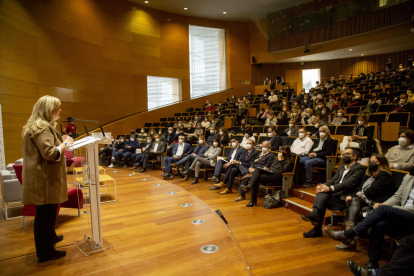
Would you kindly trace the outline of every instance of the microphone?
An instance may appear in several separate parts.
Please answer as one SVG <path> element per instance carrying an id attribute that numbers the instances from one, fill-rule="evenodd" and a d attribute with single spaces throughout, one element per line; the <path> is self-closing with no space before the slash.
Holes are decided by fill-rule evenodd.
<path id="1" fill-rule="evenodd" d="M 71 117 L 67 117 L 67 121 L 65 121 L 61 122 L 61 129 L 62 127 L 62 123 L 65 122 L 77 121 L 82 123 L 84 127 L 88 137 L 89 136 L 90 136 L 87 128 L 84 122 L 89 122 L 96 123 L 98 124 L 103 136 L 103 140 L 105 140 L 106 137 L 101 124 L 97 121 L 89 120 L 79 119 Z"/>

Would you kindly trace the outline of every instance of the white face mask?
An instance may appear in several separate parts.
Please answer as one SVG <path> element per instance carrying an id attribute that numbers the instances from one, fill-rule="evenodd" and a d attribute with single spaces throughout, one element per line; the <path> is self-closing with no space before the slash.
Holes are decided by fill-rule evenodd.
<path id="1" fill-rule="evenodd" d="M 249 138 L 249 134 L 245 134 L 245 137 L 248 138 Z"/>
<path id="2" fill-rule="evenodd" d="M 159 135 L 162 135 L 162 132 L 160 130 Z"/>
<path id="3" fill-rule="evenodd" d="M 214 147 L 217 147 L 219 145 L 217 144 L 219 143 L 215 142 L 213 143 Z"/>
<path id="4" fill-rule="evenodd" d="M 246 149 L 250 150 L 252 147 L 250 144 L 247 144 L 246 147 Z"/>
<path id="5" fill-rule="evenodd" d="M 273 133 L 271 132 L 269 133 L 268 134 L 269 137 L 273 137 Z"/>
<path id="6" fill-rule="evenodd" d="M 306 112 L 306 116 L 310 117 L 310 113 Z"/>
<path id="7" fill-rule="evenodd" d="M 292 116 L 295 116 L 293 117 L 297 116 L 297 113 L 292 113 Z"/>
<path id="8" fill-rule="evenodd" d="M 145 131 L 146 130 L 141 130 L 141 133 L 144 133 Z"/>
<path id="9" fill-rule="evenodd" d="M 315 128 L 319 128 L 319 124 L 315 124 Z"/>
<path id="10" fill-rule="evenodd" d="M 202 140 L 197 141 L 200 143 L 198 144 L 203 144 L 204 141 Z"/>
<path id="11" fill-rule="evenodd" d="M 154 140 L 158 143 L 160 139 L 156 138 L 158 139 L 156 139 Z"/>
<path id="12" fill-rule="evenodd" d="M 326 111 L 324 109 L 322 112 L 322 115 L 325 115 L 326 113 Z"/>
<path id="13" fill-rule="evenodd" d="M 179 143 L 183 143 L 183 139 L 179 139 Z"/>
<path id="14" fill-rule="evenodd" d="M 399 145 L 403 147 L 404 146 L 405 146 L 407 142 L 406 138 L 402 137 L 400 137 L 398 141 Z"/>
<path id="15" fill-rule="evenodd" d="M 338 113 L 338 116 L 341 117 L 342 115 L 342 113 Z"/>
<path id="16" fill-rule="evenodd" d="M 406 104 L 405 103 L 405 99 L 400 99 L 399 103 L 402 105 Z"/>
<path id="17" fill-rule="evenodd" d="M 214 134 L 214 130 L 210 130 L 210 133 L 213 134 Z"/>
<path id="18" fill-rule="evenodd" d="M 136 140 L 134 138 L 130 138 L 130 141 L 134 142 L 132 141 Z"/>
<path id="19" fill-rule="evenodd" d="M 320 132 L 319 136 L 320 134 L 320 138 L 322 138 L 322 139 L 326 137 L 326 133 L 324 132 Z"/>
<path id="20" fill-rule="evenodd" d="M 231 144 L 234 149 L 237 145 L 237 144 L 238 143 L 234 142 Z"/>
<path id="21" fill-rule="evenodd" d="M 355 96 L 355 99 L 359 99 L 359 96 Z"/>
<path id="22" fill-rule="evenodd" d="M 223 134 L 223 132 L 218 133 L 220 134 L 221 137 Z"/>
<path id="23" fill-rule="evenodd" d="M 301 138 L 301 139 L 305 136 L 304 133 L 299 133 L 299 138 Z"/>
<path id="24" fill-rule="evenodd" d="M 266 153 L 268 150 L 268 148 L 266 147 L 262 147 L 262 152 Z"/>
<path id="25" fill-rule="evenodd" d="M 286 108 L 282 108 L 284 109 L 282 110 L 286 112 L 288 110 Z"/>
<path id="26" fill-rule="evenodd" d="M 120 143 L 124 143 L 124 140 L 122 139 L 121 138 Z"/>
<path id="27" fill-rule="evenodd" d="M 150 142 L 151 144 L 151 140 L 147 140 L 148 145 Z"/>
<path id="28" fill-rule="evenodd" d="M 294 124 L 289 124 L 289 127 L 294 127 Z"/>
<path id="29" fill-rule="evenodd" d="M 333 102 L 333 99 L 329 99 L 329 102 Z"/>
<path id="30" fill-rule="evenodd" d="M 364 124 L 364 121 L 358 121 L 359 126 L 360 125 Z"/>

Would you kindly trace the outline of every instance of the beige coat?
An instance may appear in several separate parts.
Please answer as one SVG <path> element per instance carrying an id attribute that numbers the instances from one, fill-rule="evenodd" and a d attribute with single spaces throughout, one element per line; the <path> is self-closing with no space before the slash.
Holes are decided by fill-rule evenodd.
<path id="1" fill-rule="evenodd" d="M 42 132 L 34 138 L 26 137 L 23 141 L 23 168 L 22 179 L 23 183 L 22 192 L 22 204 L 33 204 L 38 205 L 62 203 L 68 200 L 64 153 L 62 151 L 62 156 L 59 156 L 59 150 L 55 147 L 62 143 L 62 138 L 60 134 L 57 130 L 53 130 L 52 127 L 48 127 Z"/>

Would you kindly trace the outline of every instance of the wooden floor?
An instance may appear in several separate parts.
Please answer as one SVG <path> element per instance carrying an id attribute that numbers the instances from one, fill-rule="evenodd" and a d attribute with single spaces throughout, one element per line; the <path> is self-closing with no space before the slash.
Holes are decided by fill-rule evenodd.
<path id="1" fill-rule="evenodd" d="M 249 275 L 252 271 L 253 275 L 351 275 L 346 265 L 346 259 L 352 259 L 363 265 L 367 262 L 366 244 L 359 245 L 358 252 L 348 253 L 335 251 L 334 247 L 337 243 L 326 236 L 314 239 L 304 239 L 301 234 L 313 228 L 310 224 L 302 221 L 297 213 L 283 207 L 270 210 L 262 208 L 262 198 L 259 198 L 258 206 L 251 208 L 244 207 L 249 201 L 235 202 L 237 192 L 223 196 L 219 195 L 220 190 L 211 192 L 208 188 L 214 183 L 201 180 L 199 184 L 190 185 L 192 180 L 182 183 L 179 177 L 173 180 L 163 181 L 158 170 L 129 176 L 131 169 L 118 168 L 116 174 L 107 169 L 107 173 L 117 180 L 118 201 L 102 204 L 102 215 L 104 239 L 113 244 L 113 249 L 86 258 L 73 246 L 73 242 L 80 240 L 88 233 L 86 216 L 77 217 L 77 209 L 61 209 L 57 224 L 57 234 L 64 234 L 64 241 L 58 244 L 59 248 L 68 252 L 66 258 L 37 265 L 33 237 L 33 218 L 26 218 L 25 228 L 21 229 L 21 219 L 0 220 L 0 275 L 88 275 L 93 274 L 108 275 Z M 199 251 L 202 245 L 213 244 L 219 246 L 220 250 L 213 254 L 206 254 Z M 228 222 L 227 227 L 213 211 L 220 209 Z M 207 220 L 204 225 L 191 225 L 191 220 L 200 218 Z M 192 207 L 184 208 L 179 205 L 183 203 L 193 203 Z M 166 195 L 173 190 L 177 195 Z M 160 182 L 164 186 L 153 186 Z M 141 178 L 149 178 L 143 182 Z M 73 176 L 69 176 L 69 183 Z"/>

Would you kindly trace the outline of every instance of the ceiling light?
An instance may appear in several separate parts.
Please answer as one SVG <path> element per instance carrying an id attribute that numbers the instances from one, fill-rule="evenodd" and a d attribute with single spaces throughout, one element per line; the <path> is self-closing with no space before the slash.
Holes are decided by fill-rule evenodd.
<path id="1" fill-rule="evenodd" d="M 361 54 L 361 56 L 364 56 L 364 54 Z"/>
<path id="2" fill-rule="evenodd" d="M 349 49 L 349 51 L 352 51 L 354 49 Z"/>
<path id="3" fill-rule="evenodd" d="M 188 10 L 189 9 L 185 7 L 184 10 Z"/>
<path id="4" fill-rule="evenodd" d="M 302 60 L 306 58 L 301 58 Z"/>
<path id="5" fill-rule="evenodd" d="M 145 1 L 146 4 L 150 2 L 146 1 Z"/>
<path id="6" fill-rule="evenodd" d="M 223 14 L 226 14 L 226 12 L 223 12 Z"/>

